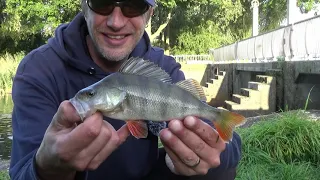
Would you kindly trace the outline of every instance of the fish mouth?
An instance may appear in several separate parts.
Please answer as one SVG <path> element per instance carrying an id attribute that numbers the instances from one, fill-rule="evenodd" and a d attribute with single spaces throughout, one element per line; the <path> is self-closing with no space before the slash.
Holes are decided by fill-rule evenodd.
<path id="1" fill-rule="evenodd" d="M 69 100 L 72 105 L 73 105 L 81 119 L 81 121 L 84 121 L 85 118 L 88 117 L 89 113 L 89 111 L 86 111 L 83 105 L 79 101 L 74 98 L 72 98 Z"/>

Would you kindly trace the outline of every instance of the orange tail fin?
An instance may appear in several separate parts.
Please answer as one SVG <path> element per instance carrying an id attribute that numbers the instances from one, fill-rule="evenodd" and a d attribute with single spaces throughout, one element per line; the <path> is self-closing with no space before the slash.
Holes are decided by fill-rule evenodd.
<path id="1" fill-rule="evenodd" d="M 221 119 L 219 119 L 215 121 L 213 121 L 213 123 L 220 136 L 223 140 L 227 142 L 232 141 L 232 137 L 234 128 L 239 125 L 245 122 L 245 117 L 239 114 L 232 112 L 227 111 L 223 111 L 222 113 L 221 111 Z"/>

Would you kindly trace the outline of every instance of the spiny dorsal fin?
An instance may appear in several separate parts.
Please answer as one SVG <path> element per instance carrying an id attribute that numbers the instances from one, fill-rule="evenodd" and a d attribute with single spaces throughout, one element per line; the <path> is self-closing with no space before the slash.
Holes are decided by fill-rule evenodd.
<path id="1" fill-rule="evenodd" d="M 201 86 L 195 79 L 189 79 L 181 81 L 177 83 L 176 84 L 176 85 L 185 90 L 189 92 L 200 100 L 202 101 L 206 101 L 206 97 L 202 87 Z"/>
<path id="2" fill-rule="evenodd" d="M 163 82 L 170 83 L 172 82 L 172 80 L 169 74 L 158 66 L 158 65 L 150 61 L 137 57 L 136 58 L 132 57 L 131 57 L 120 66 L 119 72 L 129 74 L 139 75 L 142 76 L 154 78 Z"/>

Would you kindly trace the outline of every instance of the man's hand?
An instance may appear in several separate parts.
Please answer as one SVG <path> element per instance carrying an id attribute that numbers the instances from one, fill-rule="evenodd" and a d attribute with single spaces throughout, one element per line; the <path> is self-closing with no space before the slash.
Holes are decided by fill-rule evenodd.
<path id="1" fill-rule="evenodd" d="M 128 129 L 125 125 L 117 131 L 107 122 L 103 120 L 103 117 L 101 113 L 96 113 L 88 118 L 82 123 L 78 125 L 77 124 L 80 120 L 80 118 L 72 105 L 68 100 L 61 103 L 61 104 L 51 123 L 47 129 L 40 147 L 37 152 L 36 157 L 36 168 L 38 174 L 42 180 L 53 179 L 74 179 L 75 173 L 77 171 L 82 171 L 87 169 L 92 170 L 96 169 L 108 156 L 124 142 L 129 135 Z"/>
<path id="2" fill-rule="evenodd" d="M 184 119 L 183 121 L 175 120 L 170 121 L 168 128 L 161 131 L 160 134 L 160 138 L 162 142 L 167 153 L 167 158 L 171 158 L 172 164 L 166 160 L 168 166 L 174 174 L 189 176 L 196 175 L 205 175 L 210 168 L 214 168 L 220 166 L 220 155 L 222 151 L 226 148 L 225 142 L 220 138 L 218 134 L 211 126 L 197 118 L 189 116 Z"/>

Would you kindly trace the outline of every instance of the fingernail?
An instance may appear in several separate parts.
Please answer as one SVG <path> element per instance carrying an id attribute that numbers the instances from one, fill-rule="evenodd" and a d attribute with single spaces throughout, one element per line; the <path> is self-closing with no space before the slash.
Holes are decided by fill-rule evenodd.
<path id="1" fill-rule="evenodd" d="M 173 120 L 175 121 L 171 122 L 170 127 L 171 130 L 175 132 L 177 132 L 181 130 L 182 128 L 181 122 L 178 120 Z"/>
<path id="2" fill-rule="evenodd" d="M 196 119 L 194 117 L 190 116 L 188 116 L 184 121 L 187 126 L 192 127 L 196 124 Z"/>
<path id="3" fill-rule="evenodd" d="M 170 138 L 171 140 L 172 134 L 170 131 L 167 130 L 163 132 L 162 137 L 163 140 L 168 141 Z"/>

